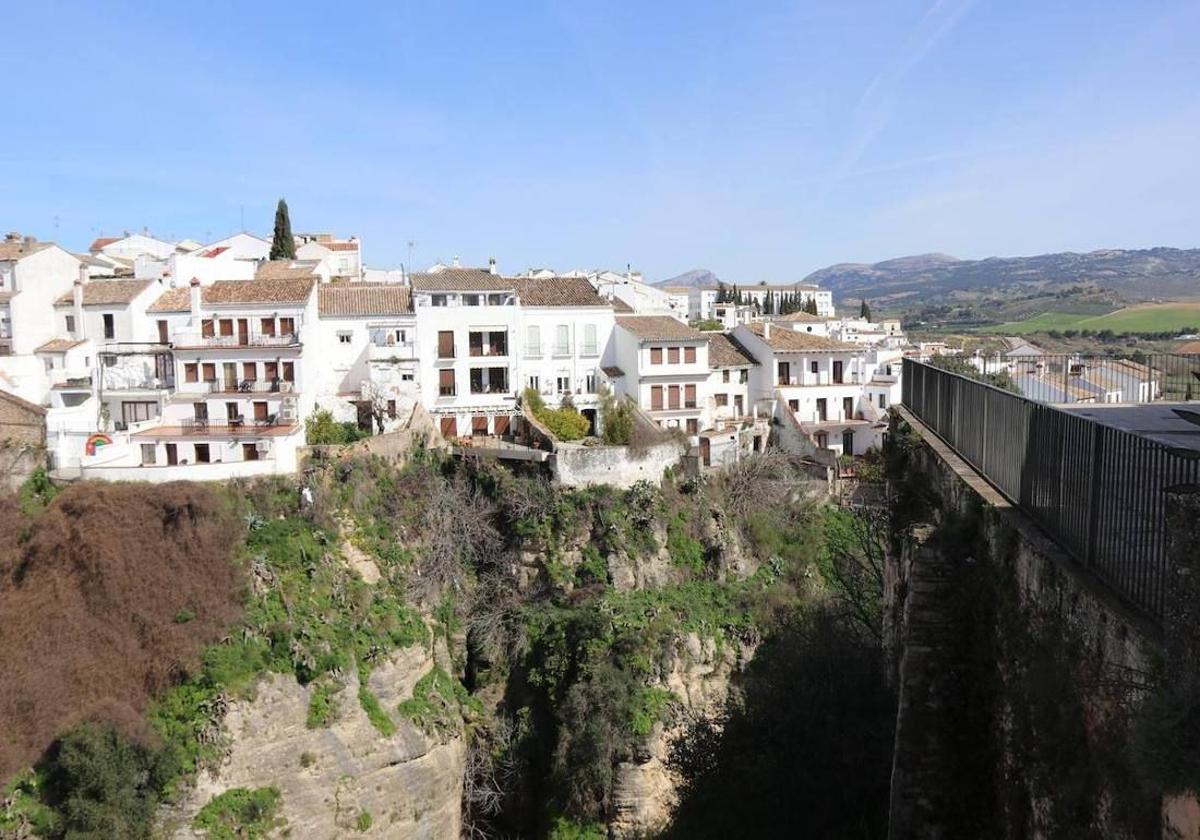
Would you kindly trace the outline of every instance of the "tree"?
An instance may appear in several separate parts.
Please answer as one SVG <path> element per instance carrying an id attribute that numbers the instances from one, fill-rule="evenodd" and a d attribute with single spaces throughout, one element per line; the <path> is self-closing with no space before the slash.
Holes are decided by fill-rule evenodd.
<path id="1" fill-rule="evenodd" d="M 870 321 L 871 317 L 870 309 L 864 297 L 861 302 L 860 311 L 860 317 L 865 320 Z"/>
<path id="2" fill-rule="evenodd" d="M 280 198 L 278 202 L 275 217 L 273 239 L 269 256 L 270 260 L 283 259 L 294 259 L 296 255 L 295 241 L 292 233 L 288 208 L 285 199 Z"/>
<path id="3" fill-rule="evenodd" d="M 724 303 L 728 302 L 728 290 L 723 281 L 718 281 L 716 301 L 718 303 Z"/>
<path id="4" fill-rule="evenodd" d="M 763 311 L 764 314 L 774 314 L 774 295 L 768 292 L 764 300 Z"/>
<path id="5" fill-rule="evenodd" d="M 814 316 L 818 314 L 815 296 L 810 296 L 806 299 L 803 311 Z"/>

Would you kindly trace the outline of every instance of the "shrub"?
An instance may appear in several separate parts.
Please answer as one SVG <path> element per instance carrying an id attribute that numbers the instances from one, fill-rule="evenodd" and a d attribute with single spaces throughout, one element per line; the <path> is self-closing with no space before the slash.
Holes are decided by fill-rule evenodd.
<path id="1" fill-rule="evenodd" d="M 280 805 L 281 795 L 277 788 L 271 787 L 251 789 L 238 787 L 228 790 L 212 799 L 202 808 L 193 821 L 193 826 L 206 834 L 209 840 L 255 840 L 266 835 L 275 826 L 275 816 Z"/>
<path id="2" fill-rule="evenodd" d="M 551 409 L 546 406 L 541 396 L 533 388 L 527 388 L 523 393 L 523 401 L 537 419 L 544 425 L 559 439 L 565 441 L 579 440 L 586 436 L 590 428 L 590 422 L 575 408 L 568 395 L 563 398 L 561 408 Z"/>
<path id="3" fill-rule="evenodd" d="M 632 442 L 634 423 L 633 410 L 628 402 L 619 399 L 605 386 L 600 393 L 600 409 L 603 441 L 611 445 L 628 445 Z"/>
<path id="4" fill-rule="evenodd" d="M 21 507 L 27 515 L 33 516 L 45 509 L 60 492 L 59 488 L 52 483 L 44 467 L 37 467 L 21 486 L 19 490 L 19 496 Z"/>
<path id="5" fill-rule="evenodd" d="M 358 693 L 358 698 L 361 706 L 366 713 L 373 726 L 385 737 L 391 737 L 395 732 L 396 728 L 395 724 L 381 704 L 376 696 L 369 688 L 366 683 L 366 676 L 363 674 Z"/>
<path id="6" fill-rule="evenodd" d="M 366 810 L 363 810 L 359 812 L 355 821 L 355 827 L 360 832 L 365 832 L 369 830 L 373 823 L 373 818 L 370 812 Z"/>
<path id="7" fill-rule="evenodd" d="M 306 722 L 307 728 L 312 729 L 325 728 L 331 725 L 337 714 L 338 709 L 334 694 L 340 690 L 341 686 L 332 682 L 323 682 L 315 688 L 310 699 Z"/>
<path id="8" fill-rule="evenodd" d="M 349 444 L 370 436 L 370 432 L 359 429 L 355 422 L 336 422 L 328 409 L 317 409 L 305 420 L 306 440 L 307 445 L 328 445 Z"/>
<path id="9" fill-rule="evenodd" d="M 703 331 L 719 331 L 723 329 L 723 326 L 721 322 L 715 319 L 710 319 L 699 320 L 694 326 L 697 329 Z"/>

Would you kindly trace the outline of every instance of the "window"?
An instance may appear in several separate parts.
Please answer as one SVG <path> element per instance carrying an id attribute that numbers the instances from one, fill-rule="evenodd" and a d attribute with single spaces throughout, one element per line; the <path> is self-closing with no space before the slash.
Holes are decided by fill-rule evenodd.
<path id="1" fill-rule="evenodd" d="M 232 319 L 220 319 L 218 322 L 218 332 L 221 337 L 229 337 L 233 336 L 234 330 L 234 323 Z"/>
<path id="2" fill-rule="evenodd" d="M 348 345 L 352 343 L 353 334 L 352 331 L 340 330 L 337 333 L 337 339 L 339 344 Z"/>
<path id="3" fill-rule="evenodd" d="M 387 402 L 387 414 L 390 419 L 396 419 L 397 415 L 397 407 L 396 400 L 390 398 Z"/>
<path id="4" fill-rule="evenodd" d="M 823 449 L 827 448 L 828 444 L 828 436 L 826 432 L 818 432 L 815 436 L 815 442 L 817 447 Z"/>
<path id="5" fill-rule="evenodd" d="M 410 382 L 414 381 L 414 374 L 410 373 L 401 373 L 401 382 Z"/>
<path id="6" fill-rule="evenodd" d="M 560 373 L 556 378 L 556 391 L 561 394 L 566 393 L 570 393 L 571 389 L 571 379 L 569 374 Z"/>
<path id="7" fill-rule="evenodd" d="M 438 331 L 438 358 L 443 359 L 451 359 L 455 357 L 454 346 L 454 335 L 453 331 Z"/>
<path id="8" fill-rule="evenodd" d="M 46 371 L 49 372 L 54 369 L 53 358 L 49 357 L 44 359 L 44 366 Z"/>
<path id="9" fill-rule="evenodd" d="M 892 366 L 891 364 L 887 364 L 885 367 L 885 371 L 886 375 L 890 376 L 893 375 Z"/>
<path id="10" fill-rule="evenodd" d="M 678 364 L 680 360 L 680 348 L 676 347 L 669 347 L 667 353 L 667 359 L 669 364 Z"/>
<path id="11" fill-rule="evenodd" d="M 113 339 L 115 336 L 115 327 L 113 314 L 109 313 L 105 313 L 103 316 L 103 323 L 104 339 Z"/>
<path id="12" fill-rule="evenodd" d="M 725 383 L 729 383 L 731 378 L 731 372 L 728 368 L 722 371 L 722 381 Z"/>
<path id="13" fill-rule="evenodd" d="M 257 444 L 253 443 L 242 443 L 242 461 L 255 461 L 259 460 L 259 454 Z"/>
<path id="14" fill-rule="evenodd" d="M 238 402 L 235 401 L 225 402 L 226 412 L 226 419 L 229 421 L 236 421 L 240 419 L 241 414 Z"/>
<path id="15" fill-rule="evenodd" d="M 697 347 L 684 347 L 684 359 L 685 363 L 694 364 L 697 360 Z"/>
<path id="16" fill-rule="evenodd" d="M 537 375 L 530 375 L 527 380 L 527 387 L 535 391 L 540 391 L 540 377 Z"/>
<path id="17" fill-rule="evenodd" d="M 827 402 L 826 398 L 819 398 L 816 400 L 817 420 L 824 423 L 827 419 Z"/>
<path id="18" fill-rule="evenodd" d="M 777 384 L 784 385 L 790 384 L 790 363 L 786 362 L 778 362 L 778 377 Z"/>
<path id="19" fill-rule="evenodd" d="M 477 294 L 464 294 L 462 297 L 462 306 L 479 306 L 481 302 L 481 296 Z"/>
<path id="20" fill-rule="evenodd" d="M 686 420 L 686 431 L 688 435 L 697 435 L 699 430 L 698 425 L 698 420 L 694 418 L 690 418 Z"/>
<path id="21" fill-rule="evenodd" d="M 597 386 L 596 374 L 593 372 L 587 374 L 585 380 L 585 389 L 587 393 L 596 393 L 596 384 Z"/>
<path id="22" fill-rule="evenodd" d="M 887 398 L 885 394 L 881 393 L 879 396 L 879 408 L 883 409 L 887 408 Z"/>
<path id="23" fill-rule="evenodd" d="M 156 444 L 150 443 L 145 443 L 141 445 L 141 461 L 142 465 L 154 465 L 156 462 Z"/>
<path id="24" fill-rule="evenodd" d="M 264 374 L 264 379 L 270 382 L 278 379 L 278 363 L 273 361 L 263 362 Z"/>
<path id="25" fill-rule="evenodd" d="M 456 391 L 455 386 L 455 375 L 453 370 L 447 369 L 439 371 L 439 396 L 454 396 Z"/>
<path id="26" fill-rule="evenodd" d="M 841 383 L 844 381 L 843 372 L 843 362 L 839 360 L 835 360 L 833 363 L 833 367 L 832 378 L 834 383 Z"/>
<path id="27" fill-rule="evenodd" d="M 718 407 L 726 407 L 728 404 L 728 395 L 724 393 L 719 393 L 714 395 L 715 405 Z"/>
<path id="28" fill-rule="evenodd" d="M 263 336 L 273 337 L 276 333 L 276 322 L 274 318 L 260 318 L 260 331 Z"/>
<path id="29" fill-rule="evenodd" d="M 696 385 L 692 384 L 689 384 L 684 386 L 684 408 L 696 408 Z"/>
<path id="30" fill-rule="evenodd" d="M 663 407 L 663 387 L 659 385 L 651 386 L 651 410 L 661 410 Z"/>
<path id="31" fill-rule="evenodd" d="M 279 320 L 279 335 L 290 336 L 295 334 L 295 319 L 291 317 L 281 317 Z"/>
<path id="32" fill-rule="evenodd" d="M 749 376 L 749 371 L 744 369 L 740 371 L 739 383 L 743 384 L 747 384 Z"/>
<path id="33" fill-rule="evenodd" d="M 663 349 L 660 347 L 655 347 L 650 349 L 650 363 L 653 365 L 659 365 L 663 363 Z"/>
<path id="34" fill-rule="evenodd" d="M 99 354 L 99 362 L 102 367 L 112 367 L 117 365 L 117 358 L 116 354 L 106 353 Z M 85 367 L 89 364 L 85 357 Z"/>
<path id="35" fill-rule="evenodd" d="M 202 368 L 203 378 L 205 382 L 215 382 L 217 378 L 216 373 L 216 367 L 215 363 L 203 363 Z"/>
<path id="36" fill-rule="evenodd" d="M 208 444 L 195 444 L 194 449 L 196 463 L 210 463 L 210 453 Z"/>
<path id="37" fill-rule="evenodd" d="M 270 417 L 268 411 L 268 403 L 265 401 L 256 401 L 252 403 L 253 411 L 253 417 L 256 422 L 266 423 L 270 421 Z"/>
<path id="38" fill-rule="evenodd" d="M 198 382 L 199 374 L 198 364 L 193 362 L 194 363 L 185 363 L 184 368 L 184 381 L 190 383 Z"/>
<path id="39" fill-rule="evenodd" d="M 854 414 L 854 401 L 852 397 L 845 397 L 843 400 L 843 419 L 852 419 Z"/>
<path id="40" fill-rule="evenodd" d="M 598 352 L 597 329 L 595 324 L 584 324 L 584 342 L 583 353 L 587 355 L 596 355 Z"/>
<path id="41" fill-rule="evenodd" d="M 288 361 L 284 361 L 282 365 L 283 380 L 289 382 L 294 382 L 295 380 L 294 362 Z"/>
<path id="42" fill-rule="evenodd" d="M 147 421 L 156 418 L 158 414 L 158 404 L 153 402 L 136 402 L 122 401 L 121 406 L 121 417 L 127 428 L 131 423 Z"/>
<path id="43" fill-rule="evenodd" d="M 680 394 L 681 390 L 678 385 L 672 385 L 668 387 L 668 408 L 673 409 L 680 409 Z"/>
<path id="44" fill-rule="evenodd" d="M 68 333 L 75 334 L 75 319 L 73 315 L 65 316 L 66 330 Z"/>
<path id="45" fill-rule="evenodd" d="M 446 307 L 448 303 L 448 298 L 446 294 L 435 294 L 431 296 L 431 305 L 434 307 Z"/>
<path id="46" fill-rule="evenodd" d="M 168 322 L 165 320 L 158 320 L 157 322 L 158 342 L 164 344 L 168 343 Z"/>
<path id="47" fill-rule="evenodd" d="M 203 319 L 201 325 L 201 336 L 204 338 L 212 338 L 215 334 L 215 329 L 214 325 L 215 323 L 213 319 Z"/>
<path id="48" fill-rule="evenodd" d="M 243 365 L 243 379 L 247 381 L 253 382 L 257 380 L 257 363 L 253 362 L 245 362 Z"/>
<path id="49" fill-rule="evenodd" d="M 792 399 L 788 401 L 788 408 L 793 412 L 799 412 L 799 399 Z"/>
<path id="50" fill-rule="evenodd" d="M 810 372 L 813 374 L 819 374 L 819 365 L 818 361 L 814 360 L 810 362 Z"/>
<path id="51" fill-rule="evenodd" d="M 502 294 L 488 294 L 487 299 L 488 305 L 495 306 L 500 306 L 505 304 L 506 300 L 506 295 Z"/>
<path id="52" fill-rule="evenodd" d="M 542 353 L 540 334 L 540 327 L 533 325 L 528 325 L 526 333 L 526 354 L 531 357 L 540 357 Z"/>
<path id="53" fill-rule="evenodd" d="M 555 354 L 560 356 L 569 355 L 571 351 L 570 340 L 570 330 L 568 325 L 557 325 L 556 328 Z"/>

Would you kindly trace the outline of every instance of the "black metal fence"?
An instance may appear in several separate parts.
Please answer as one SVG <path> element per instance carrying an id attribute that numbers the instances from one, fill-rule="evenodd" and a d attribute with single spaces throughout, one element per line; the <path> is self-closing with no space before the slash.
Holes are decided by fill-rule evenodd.
<path id="1" fill-rule="evenodd" d="M 1016 391 L 1033 400 L 1050 403 L 1144 403 L 1158 401 L 1186 401 L 1200 398 L 1200 354 L 1161 353 L 1139 354 L 1132 358 L 1109 355 L 1057 354 L 980 356 L 975 364 L 983 374 L 999 384 L 1011 385 Z"/>
<path id="2" fill-rule="evenodd" d="M 1200 452 L 1189 453 L 978 381 L 905 358 L 902 384 L 903 404 L 1015 504 L 1040 524 L 1060 545 L 1132 605 L 1156 621 L 1162 617 L 1166 567 L 1164 489 L 1177 484 L 1200 482 Z"/>

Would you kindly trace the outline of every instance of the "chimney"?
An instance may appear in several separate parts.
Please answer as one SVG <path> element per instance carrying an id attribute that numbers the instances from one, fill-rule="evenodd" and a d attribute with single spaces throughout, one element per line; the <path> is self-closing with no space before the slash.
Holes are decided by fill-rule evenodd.
<path id="1" fill-rule="evenodd" d="M 74 333 L 73 337 L 77 340 L 82 340 L 86 337 L 83 305 L 84 285 L 87 279 L 87 266 L 81 263 L 80 267 L 79 276 L 74 283 L 72 292 L 74 327 Z"/>
<path id="2" fill-rule="evenodd" d="M 26 235 L 24 238 L 24 245 L 25 249 L 29 249 L 32 245 L 36 244 L 37 240 L 35 236 L 31 235 Z"/>
<path id="3" fill-rule="evenodd" d="M 199 328 L 201 324 L 201 285 L 199 279 L 194 276 L 190 282 L 190 325 L 195 328 Z"/>
<path id="4" fill-rule="evenodd" d="M 457 268 L 461 266 L 459 257 L 456 254 L 452 259 L 452 267 Z"/>
<path id="5" fill-rule="evenodd" d="M 489 273 L 492 275 L 497 275 L 498 273 L 497 263 L 495 257 L 489 258 L 488 267 Z"/>
<path id="6" fill-rule="evenodd" d="M 766 341 L 770 339 L 771 329 L 771 321 L 763 321 L 763 337 Z"/>

